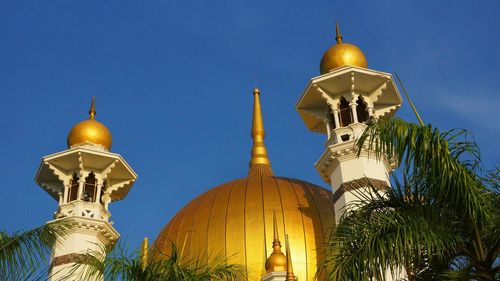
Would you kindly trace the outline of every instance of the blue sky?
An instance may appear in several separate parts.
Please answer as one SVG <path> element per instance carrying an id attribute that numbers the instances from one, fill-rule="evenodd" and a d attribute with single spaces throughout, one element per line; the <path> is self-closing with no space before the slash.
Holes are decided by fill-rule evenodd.
<path id="1" fill-rule="evenodd" d="M 323 53 L 334 41 L 334 20 L 339 19 L 345 42 L 354 43 L 364 51 L 370 68 L 400 75 L 425 121 L 443 129 L 468 128 L 480 146 L 486 169 L 498 166 L 499 152 L 497 144 L 500 132 L 498 117 L 500 99 L 498 87 L 500 50 L 500 2 L 494 0 L 472 1 L 129 1 L 0 1 L 0 103 L 2 136 L 0 140 L 0 229 L 11 231 L 28 229 L 49 221 L 58 204 L 32 181 L 42 156 L 66 149 L 66 136 L 73 125 L 86 118 L 91 96 L 96 96 L 97 119 L 108 126 L 114 138 L 112 151 L 121 154 L 140 176 L 126 200 L 111 205 L 112 219 L 122 235 L 134 248 L 144 236 L 154 238 L 174 214 L 192 198 L 223 182 L 246 175 L 251 146 L 250 133 L 253 86 L 259 85 L 267 135 L 266 142 L 274 170 L 279 175 L 298 178 L 325 186 L 313 166 L 323 151 L 324 136 L 308 132 L 293 107 L 309 79 L 319 74 L 319 62 Z M 415 120 L 406 103 L 397 115 L 408 120 Z"/>

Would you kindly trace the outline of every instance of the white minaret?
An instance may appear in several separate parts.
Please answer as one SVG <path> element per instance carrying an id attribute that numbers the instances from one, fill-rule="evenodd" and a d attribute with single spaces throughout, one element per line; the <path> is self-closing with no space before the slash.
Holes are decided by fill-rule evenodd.
<path id="1" fill-rule="evenodd" d="M 54 215 L 54 220 L 47 222 L 49 223 L 57 221 L 64 222 L 64 226 L 68 228 L 68 234 L 60 238 L 57 245 L 55 245 L 51 262 L 49 280 L 58 280 L 70 274 L 70 278 L 64 280 L 81 280 L 79 276 L 84 267 L 78 267 L 77 271 L 70 273 L 75 263 L 81 255 L 90 251 L 102 251 L 105 246 L 114 244 L 119 237 L 119 233 L 114 229 L 109 219 L 111 215 L 108 209 L 110 203 L 125 198 L 137 178 L 136 174 L 123 158 L 118 154 L 109 152 L 111 145 L 111 135 L 106 127 L 94 119 L 95 113 L 94 98 L 89 112 L 90 118 L 75 125 L 68 135 L 68 149 L 48 156 L 43 157 L 35 178 L 36 182 L 50 195 L 58 202 L 58 207 Z"/>
<path id="2" fill-rule="evenodd" d="M 373 152 L 369 153 L 368 149 L 363 149 L 358 158 L 357 149 L 353 146 L 367 126 L 366 122 L 371 118 L 390 118 L 402 104 L 402 100 L 397 88 L 390 74 L 374 70 L 368 69 L 366 58 L 359 48 L 351 44 L 343 43 L 337 24 L 337 43 L 325 52 L 321 62 L 321 75 L 311 79 L 297 103 L 296 108 L 309 130 L 327 135 L 324 153 L 314 165 L 324 180 L 331 185 L 334 196 L 334 205 L 337 223 L 340 218 L 347 203 L 357 199 L 357 192 L 370 192 L 369 185 L 381 189 L 389 188 L 389 173 L 394 169 L 394 164 L 388 159 L 376 160 Z"/>

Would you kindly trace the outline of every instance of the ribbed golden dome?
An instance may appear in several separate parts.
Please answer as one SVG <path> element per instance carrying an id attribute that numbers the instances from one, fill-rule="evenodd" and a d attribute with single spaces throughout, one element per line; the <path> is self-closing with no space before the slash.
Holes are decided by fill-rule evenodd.
<path id="1" fill-rule="evenodd" d="M 96 114 L 95 107 L 95 100 L 93 96 L 92 100 L 91 107 L 89 111 L 89 119 L 81 122 L 75 125 L 70 131 L 67 138 L 67 144 L 69 148 L 80 144 L 89 143 L 103 146 L 108 150 L 110 150 L 112 143 L 112 137 L 110 132 L 106 126 L 99 122 L 94 119 Z"/>
<path id="2" fill-rule="evenodd" d="M 295 179 L 274 176 L 269 161 L 263 139 L 264 131 L 260 107 L 259 90 L 254 90 L 254 113 L 252 129 L 253 145 L 249 172 L 247 177 L 230 181 L 211 189 L 194 199 L 178 212 L 162 230 L 155 241 L 154 249 L 168 255 L 172 244 L 177 245 L 178 253 L 187 260 L 209 257 L 208 262 L 218 255 L 228 258 L 230 263 L 244 265 L 249 271 L 249 280 L 261 281 L 261 276 L 266 273 L 266 260 L 274 250 L 271 246 L 274 235 L 274 224 L 278 233 L 288 234 L 293 257 L 294 273 L 302 280 L 313 280 L 319 265 L 325 259 L 323 249 L 328 231 L 335 223 L 332 193 L 327 190 L 313 184 Z M 283 263 L 282 257 L 278 255 L 269 262 L 278 265 Z M 276 225 L 272 220 L 276 216 Z"/>
<path id="3" fill-rule="evenodd" d="M 321 60 L 320 67 L 320 73 L 323 74 L 327 73 L 333 69 L 347 65 L 356 66 L 365 68 L 368 66 L 366 58 L 364 54 L 361 49 L 354 45 L 342 42 L 342 38 L 337 22 L 336 27 L 336 37 L 337 43 L 328 49 L 324 54 Z"/>

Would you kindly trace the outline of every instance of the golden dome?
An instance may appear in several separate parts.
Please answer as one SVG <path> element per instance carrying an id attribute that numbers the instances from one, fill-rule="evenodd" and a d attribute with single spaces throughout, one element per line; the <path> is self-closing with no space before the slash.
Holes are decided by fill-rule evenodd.
<path id="1" fill-rule="evenodd" d="M 366 58 L 361 49 L 354 45 L 342 42 L 342 38 L 338 24 L 336 22 L 336 39 L 337 43 L 328 49 L 324 54 L 321 60 L 320 67 L 320 73 L 323 74 L 327 73 L 333 69 L 347 65 L 356 66 L 366 68 L 367 66 L 367 62 Z"/>
<path id="2" fill-rule="evenodd" d="M 161 231 L 154 244 L 155 250 L 168 255 L 172 244 L 176 245 L 182 258 L 189 260 L 208 257 L 208 262 L 219 255 L 228 258 L 230 263 L 244 265 L 249 271 L 249 280 L 261 281 L 261 276 L 266 273 L 266 259 L 275 250 L 269 245 L 273 238 L 273 213 L 276 214 L 276 228 L 279 233 L 288 234 L 291 248 L 294 255 L 294 273 L 302 280 L 313 280 L 321 262 L 325 260 L 323 248 L 328 231 L 335 223 L 332 195 L 330 191 L 310 183 L 296 179 L 274 176 L 269 161 L 263 140 L 264 131 L 260 109 L 259 92 L 254 90 L 254 114 L 252 132 L 254 141 L 248 176 L 225 183 L 211 189 L 194 199 L 181 209 Z M 269 261 L 274 264 L 282 264 L 281 256 Z"/>
<path id="3" fill-rule="evenodd" d="M 110 150 L 112 143 L 112 137 L 110 132 L 106 126 L 99 122 L 94 119 L 96 114 L 95 107 L 95 99 L 93 96 L 92 100 L 91 107 L 89 111 L 89 119 L 81 122 L 75 125 L 70 131 L 67 138 L 67 144 L 69 148 L 80 144 L 89 143 L 103 146 L 108 150 Z"/>

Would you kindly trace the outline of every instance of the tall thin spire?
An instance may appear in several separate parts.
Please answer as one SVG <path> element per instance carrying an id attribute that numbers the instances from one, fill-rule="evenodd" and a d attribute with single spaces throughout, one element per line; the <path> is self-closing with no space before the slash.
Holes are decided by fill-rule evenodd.
<path id="1" fill-rule="evenodd" d="M 285 235 L 286 252 L 287 262 L 287 266 L 286 281 L 296 281 L 295 276 L 293 271 L 293 267 L 291 258 L 289 241 L 288 234 Z"/>
<path id="2" fill-rule="evenodd" d="M 271 167 L 270 161 L 267 154 L 267 150 L 264 141 L 265 134 L 263 121 L 260 100 L 260 92 L 258 88 L 255 88 L 253 92 L 254 98 L 253 118 L 252 123 L 252 130 L 251 134 L 253 141 L 253 145 L 251 155 L 249 175 L 255 175 L 272 176 L 273 174 Z"/>
<path id="3" fill-rule="evenodd" d="M 149 256 L 149 252 L 148 239 L 149 238 L 145 237 L 142 242 L 141 249 L 140 258 L 141 266 L 143 270 L 146 268 L 148 262 Z"/>
<path id="4" fill-rule="evenodd" d="M 276 215 L 275 210 L 273 210 L 273 232 L 274 236 L 273 247 L 273 253 L 282 253 L 281 250 L 281 243 L 279 239 L 279 238 Z"/>
<path id="5" fill-rule="evenodd" d="M 273 210 L 273 231 L 274 237 L 273 244 L 273 251 L 270 256 L 266 260 L 265 267 L 267 273 L 274 272 L 286 272 L 286 264 L 287 262 L 286 257 L 281 250 L 281 243 L 279 239 L 277 224 L 276 215 L 275 210 Z"/>
<path id="6" fill-rule="evenodd" d="M 338 21 L 335 21 L 336 29 L 336 36 L 335 38 L 338 44 L 341 44 L 343 39 L 343 37 L 341 35 L 339 26 Z"/>
<path id="7" fill-rule="evenodd" d="M 95 107 L 95 96 L 92 97 L 91 106 L 89 110 L 89 119 L 95 119 L 96 112 Z"/>

